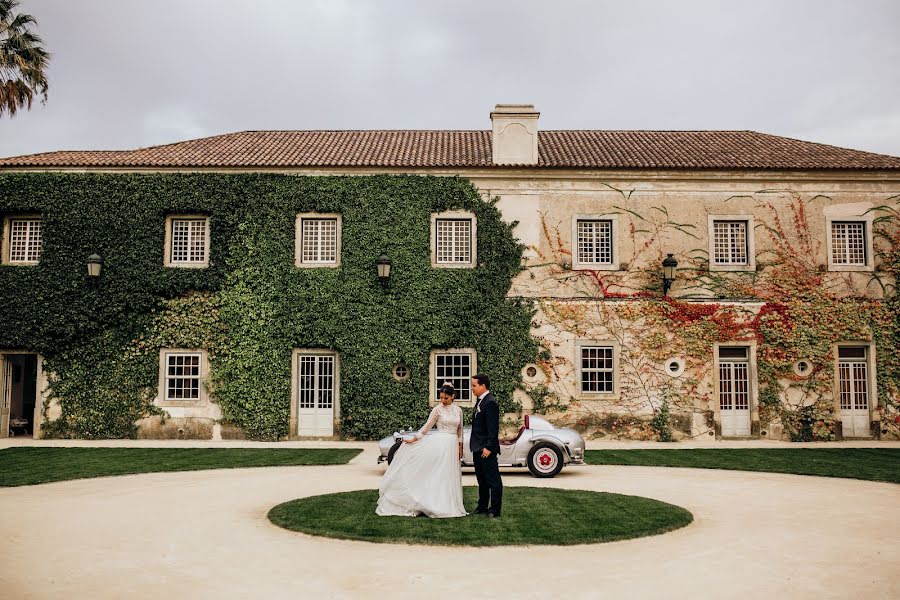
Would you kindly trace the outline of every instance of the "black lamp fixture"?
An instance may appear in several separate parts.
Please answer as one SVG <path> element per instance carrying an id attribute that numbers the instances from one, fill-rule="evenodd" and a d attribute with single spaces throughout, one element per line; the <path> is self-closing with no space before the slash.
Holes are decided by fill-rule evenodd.
<path id="1" fill-rule="evenodd" d="M 386 254 L 382 253 L 376 260 L 377 274 L 380 281 L 384 284 L 388 282 L 391 274 L 392 266 L 391 260 L 389 258 Z"/>
<path id="2" fill-rule="evenodd" d="M 663 273 L 663 295 L 666 296 L 671 286 L 675 279 L 675 275 L 678 262 L 674 258 L 672 253 L 668 253 L 666 258 L 662 261 Z"/>
<path id="3" fill-rule="evenodd" d="M 100 276 L 103 265 L 103 260 L 98 254 L 91 254 L 87 260 L 87 265 L 88 275 L 91 280 L 96 281 Z"/>

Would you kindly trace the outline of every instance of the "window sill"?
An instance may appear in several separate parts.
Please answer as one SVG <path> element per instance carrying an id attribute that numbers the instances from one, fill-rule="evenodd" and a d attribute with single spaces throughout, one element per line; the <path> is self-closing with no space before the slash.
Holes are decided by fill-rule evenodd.
<path id="1" fill-rule="evenodd" d="M 875 270 L 874 265 L 834 265 L 828 264 L 828 272 L 874 272 Z"/>
<path id="2" fill-rule="evenodd" d="M 571 269 L 572 270 L 583 270 L 606 271 L 621 271 L 619 265 L 609 264 L 603 264 L 599 263 L 595 264 L 587 263 L 573 263 Z"/>
<path id="3" fill-rule="evenodd" d="M 167 268 L 178 268 L 197 269 L 208 268 L 209 265 L 208 262 L 196 263 L 187 262 L 183 263 L 168 263 L 164 265 Z"/>

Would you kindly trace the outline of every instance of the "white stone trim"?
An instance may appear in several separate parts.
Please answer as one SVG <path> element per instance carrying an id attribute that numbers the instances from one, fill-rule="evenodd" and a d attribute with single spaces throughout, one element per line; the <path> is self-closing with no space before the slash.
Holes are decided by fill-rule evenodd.
<path id="1" fill-rule="evenodd" d="M 748 347 L 748 371 L 749 403 L 752 435 L 754 423 L 759 423 L 758 373 L 757 366 L 757 343 L 754 339 L 737 341 L 715 342 L 713 346 L 713 402 L 714 421 L 721 427 L 720 384 L 719 365 L 720 367 L 719 351 L 720 347 Z"/>
<path id="2" fill-rule="evenodd" d="M 870 213 L 869 215 L 855 216 L 850 215 L 846 216 L 830 215 L 825 215 L 826 224 L 825 231 L 828 271 L 845 272 L 851 271 L 862 272 L 872 272 L 875 270 L 873 232 L 873 217 Z M 864 224 L 864 228 L 866 261 L 865 265 L 849 264 L 836 264 L 833 260 L 832 227 L 834 222 L 860 222 Z"/>
<path id="3" fill-rule="evenodd" d="M 619 242 L 619 214 L 576 214 L 572 216 L 571 227 L 571 250 L 572 270 L 581 270 L 614 271 L 620 270 L 619 265 L 625 262 L 620 255 L 621 244 Z M 583 263 L 579 261 L 578 240 L 578 221 L 611 221 L 611 263 Z"/>
<path id="4" fill-rule="evenodd" d="M 158 389 L 155 404 L 161 407 L 209 408 L 210 400 L 207 385 L 209 375 L 208 354 L 206 350 L 200 349 L 170 348 L 162 348 L 159 354 L 159 370 Z M 167 388 L 166 384 L 167 376 L 168 356 L 178 354 L 200 354 L 200 376 L 199 397 L 195 400 L 167 400 Z"/>
<path id="5" fill-rule="evenodd" d="M 580 339 L 575 341 L 575 354 L 574 359 L 576 370 L 575 391 L 574 398 L 581 400 L 618 400 L 621 394 L 620 373 L 620 363 L 621 349 L 618 341 L 611 339 Z M 581 356 L 583 347 L 607 347 L 612 348 L 613 373 L 613 392 L 582 392 L 582 363 Z"/>
<path id="6" fill-rule="evenodd" d="M 342 214 L 338 213 L 322 213 L 306 212 L 308 213 L 297 213 L 295 220 L 295 266 L 299 268 L 334 268 L 341 266 L 342 240 Z M 303 252 L 302 225 L 303 220 L 328 220 L 330 219 L 336 219 L 335 260 L 326 262 L 304 262 L 302 256 Z"/>
<path id="7" fill-rule="evenodd" d="M 474 348 L 457 348 L 443 349 L 437 348 L 431 350 L 429 358 L 429 406 L 434 406 L 438 404 L 437 395 L 438 389 L 437 385 L 436 362 L 436 357 L 438 354 L 445 355 L 470 355 L 470 373 L 468 378 L 468 385 L 471 386 L 471 377 L 478 374 L 478 368 L 477 353 Z M 474 397 L 469 386 L 469 401 L 460 400 L 460 391 L 457 387 L 455 404 L 468 407 L 474 406 Z"/>
<path id="8" fill-rule="evenodd" d="M 709 270 L 724 272 L 750 272 L 756 270 L 755 233 L 755 227 L 754 216 L 750 214 L 708 214 L 708 242 Z M 715 245 L 714 224 L 718 221 L 741 221 L 746 222 L 747 264 L 715 264 Z"/>
<path id="9" fill-rule="evenodd" d="M 431 264 L 433 268 L 475 268 L 477 264 L 477 220 L 476 216 L 473 212 L 456 210 L 457 211 L 446 211 L 439 213 L 431 213 L 431 219 L 430 232 Z M 470 260 L 463 262 L 437 262 L 437 221 L 442 219 L 455 220 L 470 220 L 471 224 L 470 233 Z"/>
<path id="10" fill-rule="evenodd" d="M 164 266 L 175 268 L 207 268 L 209 264 L 210 254 L 210 242 L 211 234 L 210 219 L 208 215 L 200 214 L 185 214 L 171 214 L 166 216 L 165 221 L 164 256 Z M 205 248 L 204 252 L 205 258 L 203 261 L 196 261 L 190 262 L 184 261 L 172 262 L 172 238 L 173 220 L 190 219 L 194 220 L 205 219 Z"/>
<path id="11" fill-rule="evenodd" d="M 293 348 L 291 356 L 291 385 L 290 408 L 289 437 L 294 438 L 299 438 L 298 408 L 299 402 L 299 389 L 298 356 L 303 355 L 330 356 L 334 358 L 334 395 L 332 403 L 333 419 L 333 429 L 334 435 L 339 435 L 340 429 L 340 392 L 341 388 L 340 381 L 340 354 L 334 350 L 323 348 Z"/>
<path id="12" fill-rule="evenodd" d="M 41 259 L 43 255 L 44 225 L 44 220 L 42 214 L 30 213 L 23 214 L 9 214 L 4 217 L 3 222 L 3 235 L 0 250 L 0 264 L 12 266 L 33 266 L 39 264 L 40 260 L 35 261 L 25 260 L 19 260 L 15 261 L 11 260 L 12 245 L 11 240 L 12 231 L 11 222 L 14 220 L 37 220 L 41 221 Z"/>

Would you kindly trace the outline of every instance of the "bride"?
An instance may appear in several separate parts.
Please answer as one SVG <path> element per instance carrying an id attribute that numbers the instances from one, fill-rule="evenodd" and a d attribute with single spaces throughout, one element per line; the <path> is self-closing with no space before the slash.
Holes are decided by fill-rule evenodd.
<path id="1" fill-rule="evenodd" d="M 384 476 L 379 489 L 379 498 L 376 513 L 381 516 L 416 516 L 420 514 L 438 518 L 466 516 L 463 501 L 460 462 L 463 455 L 463 437 L 462 414 L 460 407 L 453 404 L 455 390 L 450 382 L 445 382 L 440 390 L 440 403 L 434 407 L 426 423 L 413 439 L 407 440 L 397 451 Z M 436 423 L 438 432 L 429 435 L 425 435 Z"/>

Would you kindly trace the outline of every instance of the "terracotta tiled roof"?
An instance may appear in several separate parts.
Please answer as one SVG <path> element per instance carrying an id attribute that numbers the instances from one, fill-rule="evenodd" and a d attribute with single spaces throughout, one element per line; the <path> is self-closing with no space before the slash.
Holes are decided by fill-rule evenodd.
<path id="1" fill-rule="evenodd" d="M 491 167 L 491 131 L 370 130 L 366 131 L 247 131 L 134 150 L 118 151 L 62 151 L 0 159 L 0 167 L 167 167 L 216 168 L 239 167 L 425 167 L 468 168 Z M 630 131 L 573 130 L 569 131 L 540 131 L 538 167 L 558 168 L 639 169 L 764 169 L 787 170 L 854 169 L 900 169 L 900 158 L 825 145 L 749 131 Z"/>

